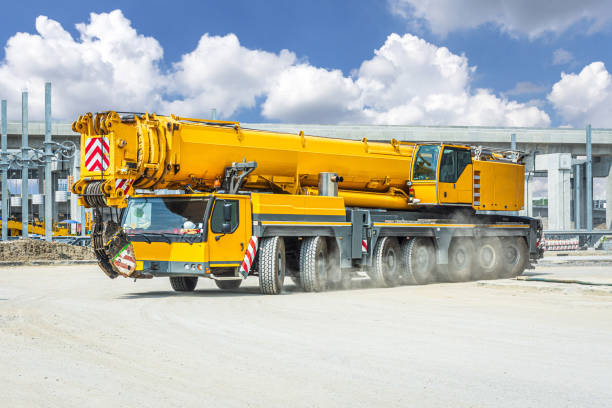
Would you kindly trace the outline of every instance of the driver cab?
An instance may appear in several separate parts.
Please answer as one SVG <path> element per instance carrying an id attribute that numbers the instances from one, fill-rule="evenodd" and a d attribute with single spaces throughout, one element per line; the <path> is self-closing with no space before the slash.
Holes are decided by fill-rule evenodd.
<path id="1" fill-rule="evenodd" d="M 462 146 L 435 144 L 417 145 L 413 157 L 411 180 L 415 198 L 419 200 L 419 204 L 429 204 L 433 205 L 442 204 L 471 205 L 472 201 L 472 184 L 473 184 L 471 151 L 469 147 Z"/>

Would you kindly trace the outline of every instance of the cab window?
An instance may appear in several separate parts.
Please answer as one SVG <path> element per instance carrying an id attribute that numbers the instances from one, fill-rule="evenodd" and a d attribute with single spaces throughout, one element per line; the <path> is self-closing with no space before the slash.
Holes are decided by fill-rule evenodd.
<path id="1" fill-rule="evenodd" d="M 234 232 L 238 226 L 239 222 L 239 215 L 238 211 L 239 207 L 239 202 L 235 200 L 227 200 L 217 199 L 215 202 L 210 221 L 211 231 L 214 233 L 223 233 L 223 223 L 227 221 L 225 221 L 224 211 L 224 207 L 226 204 L 230 206 L 230 211 L 231 219 L 229 222 L 231 227 L 230 232 Z"/>
<path id="2" fill-rule="evenodd" d="M 436 145 L 425 145 L 419 147 L 417 151 L 414 163 L 413 176 L 413 180 L 436 180 L 436 172 L 440 147 Z"/>
<path id="3" fill-rule="evenodd" d="M 471 154 L 470 150 L 466 149 L 451 147 L 445 147 L 443 151 L 440 166 L 440 174 L 439 181 L 441 182 L 456 183 L 467 165 L 471 163 Z"/>

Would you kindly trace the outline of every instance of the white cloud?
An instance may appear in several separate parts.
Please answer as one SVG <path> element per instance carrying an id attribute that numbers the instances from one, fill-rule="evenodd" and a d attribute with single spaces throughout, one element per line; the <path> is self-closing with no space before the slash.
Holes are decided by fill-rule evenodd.
<path id="1" fill-rule="evenodd" d="M 54 116 L 64 118 L 74 117 L 75 113 L 112 107 L 117 110 L 136 109 L 147 109 L 155 106 L 162 77 L 157 65 L 163 56 L 163 51 L 156 39 L 138 34 L 118 9 L 110 13 L 92 14 L 90 23 L 76 25 L 81 38 L 76 42 L 59 23 L 40 15 L 36 20 L 36 34 L 18 33 L 8 40 L 5 48 L 6 56 L 4 63 L 0 65 L 0 95 L 9 100 L 11 117 L 18 117 L 20 110 L 20 91 L 24 88 L 29 88 L 31 117 L 43 117 L 44 81 L 49 80 L 53 81 Z"/>
<path id="2" fill-rule="evenodd" d="M 471 88 L 472 76 L 476 68 L 469 65 L 467 57 L 427 42 L 415 36 L 391 34 L 380 48 L 348 77 L 340 71 L 313 66 L 299 59 L 287 49 L 276 53 L 245 48 L 234 34 L 222 36 L 203 35 L 195 49 L 184 55 L 165 72 L 160 67 L 164 51 L 156 39 L 138 34 L 119 9 L 109 13 L 91 14 L 89 23 L 78 24 L 79 39 L 75 39 L 57 22 L 42 16 L 36 19 L 36 34 L 16 33 L 6 44 L 6 58 L 0 65 L 0 95 L 10 100 L 10 117 L 19 118 L 19 90 L 26 85 L 30 90 L 31 119 L 43 118 L 43 84 L 47 79 L 53 82 L 54 118 L 72 119 L 81 113 L 106 109 L 148 111 L 206 117 L 214 106 L 223 118 L 230 118 L 242 109 L 260 108 L 263 117 L 287 122 L 413 124 L 548 126 L 550 118 L 534 104 L 522 104 L 494 94 L 489 90 Z"/>
<path id="3" fill-rule="evenodd" d="M 504 91 L 504 95 L 514 96 L 519 95 L 530 95 L 544 92 L 548 90 L 548 87 L 541 85 L 536 84 L 528 81 L 520 81 L 522 82 L 517 82 L 515 86 L 511 89 L 505 92 Z"/>
<path id="4" fill-rule="evenodd" d="M 570 74 L 562 73 L 561 78 L 553 87 L 548 99 L 559 114 L 563 117 L 564 121 L 576 127 L 581 127 L 588 123 L 598 127 L 612 127 L 612 77 L 606 68 L 603 62 L 593 62 L 583 68 L 579 74 Z"/>
<path id="5" fill-rule="evenodd" d="M 391 34 L 381 48 L 375 50 L 373 58 L 363 62 L 352 78 L 342 76 L 340 72 L 305 66 L 285 72 L 271 90 L 268 99 L 264 104 L 263 114 L 267 117 L 287 121 L 360 122 L 383 124 L 466 125 L 539 126 L 547 126 L 550 122 L 548 115 L 536 107 L 501 98 L 484 89 L 471 90 L 470 83 L 475 67 L 470 67 L 466 56 L 454 54 L 444 47 L 438 47 L 410 34 L 402 36 Z"/>
<path id="6" fill-rule="evenodd" d="M 580 22 L 589 22 L 591 32 L 600 30 L 612 21 L 612 9 L 608 0 L 554 0 L 414 0 L 388 0 L 389 7 L 392 13 L 404 18 L 414 24 L 425 22 L 435 34 L 444 36 L 453 31 L 457 30 L 474 28 L 485 24 L 493 24 L 505 32 L 512 34 L 523 34 L 533 38 L 549 33 L 559 34 L 566 30 L 573 25 Z"/>
<path id="7" fill-rule="evenodd" d="M 180 62 L 173 65 L 174 72 L 168 78 L 168 91 L 179 96 L 172 101 L 163 103 L 162 107 L 165 112 L 179 112 L 183 115 L 198 115 L 214 106 L 221 116 L 228 117 L 241 108 L 251 108 L 255 106 L 257 97 L 264 96 L 269 90 L 276 78 L 292 66 L 296 60 L 295 54 L 283 49 L 279 54 L 256 50 L 251 50 L 241 46 L 237 37 L 233 33 L 222 37 L 205 34 L 201 38 L 196 49 L 190 53 L 183 55 Z"/>
<path id="8" fill-rule="evenodd" d="M 553 53 L 553 65 L 564 65 L 568 64 L 574 60 L 572 53 L 562 48 L 558 48 L 560 49 L 556 49 Z"/>

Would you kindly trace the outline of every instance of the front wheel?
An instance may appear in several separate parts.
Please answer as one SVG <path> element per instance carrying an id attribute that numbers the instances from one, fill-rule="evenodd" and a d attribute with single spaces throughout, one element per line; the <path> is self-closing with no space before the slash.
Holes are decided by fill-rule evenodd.
<path id="1" fill-rule="evenodd" d="M 176 291 L 181 292 L 190 292 L 194 290 L 196 286 L 198 281 L 198 277 L 193 277 L 189 276 L 185 277 L 180 276 L 178 277 L 169 277 L 172 288 Z"/>
<path id="2" fill-rule="evenodd" d="M 285 246 L 283 238 L 277 236 L 263 239 L 260 246 L 258 268 L 259 266 L 259 279 L 260 293 L 265 294 L 276 295 L 281 293 L 283 287 L 286 270 L 286 263 Z"/>

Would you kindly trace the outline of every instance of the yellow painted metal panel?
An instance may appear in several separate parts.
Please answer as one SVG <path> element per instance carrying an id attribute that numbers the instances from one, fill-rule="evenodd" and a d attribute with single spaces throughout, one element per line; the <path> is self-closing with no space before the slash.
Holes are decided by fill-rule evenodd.
<path id="1" fill-rule="evenodd" d="M 259 194 L 255 193 L 251 195 L 253 214 L 279 214 L 308 215 L 345 216 L 345 206 L 343 197 L 336 197 L 301 195 L 275 194 Z"/>
<path id="2" fill-rule="evenodd" d="M 208 262 L 205 250 L 207 243 L 195 243 L 192 245 L 186 242 L 174 242 L 170 244 L 166 242 L 132 242 L 134 248 L 135 256 L 137 261 L 165 261 L 188 262 Z"/>
<path id="3" fill-rule="evenodd" d="M 524 206 L 524 165 L 519 164 L 495 162 L 491 161 L 473 161 L 474 173 L 479 172 L 480 178 L 480 205 L 474 205 L 474 209 L 497 211 L 518 211 Z"/>

